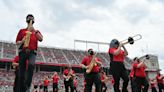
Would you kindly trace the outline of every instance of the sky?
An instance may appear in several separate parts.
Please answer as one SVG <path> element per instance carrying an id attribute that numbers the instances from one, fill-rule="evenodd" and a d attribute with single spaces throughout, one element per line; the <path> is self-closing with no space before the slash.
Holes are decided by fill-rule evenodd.
<path id="1" fill-rule="evenodd" d="M 33 14 L 35 18 L 35 22 L 34 27 L 40 31 L 44 37 L 43 43 L 39 43 L 40 46 L 56 47 L 61 48 L 67 48 L 74 49 L 74 41 L 75 39 L 91 41 L 105 42 L 110 43 L 111 40 L 115 38 L 121 41 L 131 36 L 138 34 L 142 35 L 142 39 L 137 41 L 132 45 L 127 44 L 125 47 L 128 49 L 130 59 L 135 57 L 135 55 L 139 57 L 146 54 L 150 54 L 157 55 L 158 57 L 160 68 L 162 69 L 162 73 L 164 73 L 164 42 L 163 38 L 164 34 L 164 0 L 0 0 L 0 21 L 1 29 L 0 40 L 7 41 L 15 42 L 16 36 L 18 32 L 21 28 L 25 28 L 26 26 L 25 18 L 27 14 Z M 86 49 L 84 43 L 75 43 L 76 49 Z M 98 48 L 101 50 L 107 52 L 109 47 L 108 45 L 104 46 Z M 87 47 L 97 49 L 97 45 L 91 44 Z"/>

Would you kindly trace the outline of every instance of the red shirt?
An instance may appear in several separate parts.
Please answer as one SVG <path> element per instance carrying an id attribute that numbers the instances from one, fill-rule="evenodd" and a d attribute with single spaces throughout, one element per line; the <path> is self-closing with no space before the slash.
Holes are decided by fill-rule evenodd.
<path id="1" fill-rule="evenodd" d="M 74 87 L 78 86 L 77 85 L 77 80 L 74 79 L 73 84 Z"/>
<path id="2" fill-rule="evenodd" d="M 132 79 L 134 76 L 134 69 L 132 68 L 129 75 Z"/>
<path id="3" fill-rule="evenodd" d="M 151 84 L 151 88 L 155 88 L 155 83 L 149 83 Z"/>
<path id="4" fill-rule="evenodd" d="M 140 77 L 145 78 L 146 77 L 145 68 L 146 67 L 142 66 L 138 68 L 137 67 L 139 63 L 134 63 L 133 66 L 134 72 L 135 70 L 135 75 L 136 77 Z"/>
<path id="5" fill-rule="evenodd" d="M 109 48 L 108 53 L 112 55 L 112 61 L 117 62 L 123 62 L 124 60 L 124 51 L 122 50 L 121 49 L 118 55 L 114 55 L 114 51 L 118 49 L 116 48 Z"/>
<path id="6" fill-rule="evenodd" d="M 102 82 L 105 78 L 105 75 L 101 73 L 101 80 Z"/>
<path id="7" fill-rule="evenodd" d="M 56 75 L 54 75 L 53 78 L 53 83 L 58 83 L 59 77 Z"/>
<path id="8" fill-rule="evenodd" d="M 38 44 L 38 38 L 36 36 L 35 32 L 33 30 L 32 33 L 30 37 L 30 41 L 29 44 L 28 49 L 33 50 L 37 50 Z M 26 34 L 27 29 L 21 29 L 18 34 L 16 40 L 16 42 L 21 41 Z M 40 33 L 40 32 L 39 31 L 39 33 Z M 23 46 L 23 48 L 24 48 L 24 47 Z"/>
<path id="9" fill-rule="evenodd" d="M 81 64 L 83 64 L 87 66 L 89 65 L 92 59 L 92 56 L 85 56 L 82 61 Z M 94 65 L 91 71 L 92 72 L 98 73 L 100 68 L 98 65 Z M 94 58 L 98 60 L 95 61 L 101 62 L 99 58 Z"/>
<path id="10" fill-rule="evenodd" d="M 15 56 L 13 62 L 14 63 L 18 63 L 19 59 L 19 56 Z"/>
<path id="11" fill-rule="evenodd" d="M 65 69 L 63 73 L 63 74 L 67 76 L 69 74 L 69 70 L 67 69 Z M 75 74 L 75 72 L 76 71 L 72 70 L 73 74 Z"/>
<path id="12" fill-rule="evenodd" d="M 48 86 L 49 82 L 48 78 L 47 80 L 46 78 L 44 81 L 44 86 Z"/>
<path id="13" fill-rule="evenodd" d="M 114 85 L 114 79 L 112 79 L 111 82 L 112 85 Z"/>
<path id="14" fill-rule="evenodd" d="M 156 79 L 158 83 L 163 83 L 163 79 L 158 79 L 162 76 L 159 76 L 159 74 L 157 74 Z"/>

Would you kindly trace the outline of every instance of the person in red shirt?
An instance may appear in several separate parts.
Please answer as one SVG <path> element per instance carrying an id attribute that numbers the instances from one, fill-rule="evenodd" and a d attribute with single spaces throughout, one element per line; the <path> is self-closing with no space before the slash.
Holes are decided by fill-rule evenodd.
<path id="1" fill-rule="evenodd" d="M 78 92 L 77 89 L 77 78 L 74 78 L 73 83 L 74 91 L 77 92 Z"/>
<path id="2" fill-rule="evenodd" d="M 111 61 L 110 64 L 110 68 L 112 75 L 114 79 L 114 91 L 116 92 L 120 92 L 119 88 L 120 78 L 124 79 L 123 80 L 123 83 L 122 92 L 127 92 L 127 88 L 129 80 L 128 73 L 127 75 L 127 70 L 124 65 L 124 59 L 128 54 L 128 53 L 125 47 L 124 48 L 124 44 L 119 42 L 117 39 L 113 39 L 110 44 L 110 49 L 109 47 L 108 53 L 110 57 Z"/>
<path id="3" fill-rule="evenodd" d="M 44 90 L 43 88 L 44 92 L 48 92 L 49 81 L 47 76 L 44 81 Z"/>
<path id="4" fill-rule="evenodd" d="M 159 92 L 162 92 L 162 89 L 164 92 L 164 83 L 163 85 L 164 76 L 163 76 L 159 73 L 161 72 L 157 73 L 156 78 L 158 84 Z"/>
<path id="5" fill-rule="evenodd" d="M 156 80 L 154 79 L 150 79 L 150 83 L 152 92 L 157 92 L 155 85 L 156 85 Z"/>
<path id="6" fill-rule="evenodd" d="M 137 58 L 134 62 L 133 66 L 134 72 L 134 78 L 133 82 L 134 88 L 134 92 L 141 92 L 141 88 L 143 92 L 148 92 L 149 85 L 148 81 L 146 77 L 145 68 L 146 70 L 146 65 L 144 63 L 144 59 L 142 62 L 141 60 Z M 142 88 L 143 86 L 143 90 Z"/>
<path id="7" fill-rule="evenodd" d="M 19 49 L 19 85 L 20 83 L 19 91 L 22 92 L 29 91 L 31 85 L 33 73 L 36 57 L 38 44 L 38 40 L 39 41 L 41 42 L 43 39 L 43 37 L 41 33 L 40 32 L 40 31 L 34 29 L 33 25 L 34 23 L 34 16 L 32 14 L 28 14 L 26 18 L 27 28 L 21 29 L 20 30 L 17 35 L 16 40 L 16 44 L 18 45 Z M 28 63 L 28 70 L 26 74 L 28 75 L 26 77 L 27 81 L 24 81 L 25 79 L 26 64 L 26 60 L 30 61 Z"/>
<path id="8" fill-rule="evenodd" d="M 131 84 L 131 88 L 132 92 L 134 92 L 134 88 L 135 86 L 133 84 L 134 75 L 134 71 L 133 66 L 132 68 L 129 75 Z M 133 65 L 136 61 L 138 58 L 136 56 L 133 60 L 132 67 Z"/>
<path id="9" fill-rule="evenodd" d="M 90 49 L 86 52 L 88 52 L 88 55 L 84 56 L 83 60 L 82 61 L 80 66 L 85 69 L 86 69 L 86 73 L 85 71 L 84 75 L 86 82 L 86 92 L 91 92 L 92 91 L 92 87 L 93 83 L 95 84 L 96 92 L 100 92 L 101 90 L 101 81 L 99 71 L 102 64 L 101 60 L 94 55 L 96 55 L 93 50 L 94 49 Z M 93 68 L 92 68 L 90 73 L 87 73 L 87 69 L 91 68 L 90 67 L 91 60 L 93 63 Z"/>
<path id="10" fill-rule="evenodd" d="M 18 83 L 18 67 L 19 63 L 18 65 L 19 57 L 20 56 L 15 56 L 13 60 L 12 65 L 15 70 L 15 78 L 14 83 L 13 92 L 17 92 L 17 91 L 19 87 L 17 86 L 19 86 Z"/>
<path id="11" fill-rule="evenodd" d="M 101 74 L 101 92 L 106 92 L 107 88 L 106 83 L 105 83 L 108 79 L 104 71 L 102 71 Z"/>
<path id="12" fill-rule="evenodd" d="M 58 72 L 54 72 L 54 75 L 52 76 L 53 82 L 53 92 L 58 92 L 58 85 L 59 77 L 57 73 Z"/>
<path id="13" fill-rule="evenodd" d="M 73 86 L 73 80 L 75 76 L 75 72 L 76 71 L 72 70 L 72 68 L 68 66 L 68 68 L 67 66 L 63 73 L 64 82 L 65 88 L 65 92 L 68 92 L 69 90 L 69 86 L 71 91 L 72 92 L 74 91 Z"/>

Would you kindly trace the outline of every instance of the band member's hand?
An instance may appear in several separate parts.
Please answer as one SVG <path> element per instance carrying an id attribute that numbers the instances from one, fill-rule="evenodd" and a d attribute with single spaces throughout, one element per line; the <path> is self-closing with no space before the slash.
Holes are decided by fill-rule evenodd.
<path id="1" fill-rule="evenodd" d="M 124 44 L 120 42 L 120 45 L 118 46 L 123 47 L 124 45 Z"/>
<path id="2" fill-rule="evenodd" d="M 90 67 L 88 66 L 84 67 L 87 69 Z"/>
<path id="3" fill-rule="evenodd" d="M 23 43 L 25 42 L 26 36 L 24 36 L 22 40 L 22 44 Z"/>
<path id="4" fill-rule="evenodd" d="M 19 64 L 17 63 L 12 63 L 13 68 L 17 67 Z"/>
<path id="5" fill-rule="evenodd" d="M 34 30 L 35 34 L 39 41 L 42 41 L 43 39 L 43 37 L 38 30 Z"/>

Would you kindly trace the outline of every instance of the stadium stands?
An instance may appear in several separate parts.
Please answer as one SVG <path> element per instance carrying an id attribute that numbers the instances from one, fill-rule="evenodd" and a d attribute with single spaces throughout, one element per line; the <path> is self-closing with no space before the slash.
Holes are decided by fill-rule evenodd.
<path id="1" fill-rule="evenodd" d="M 53 48 L 43 47 L 39 47 L 37 51 L 37 53 L 36 62 L 40 62 L 56 64 L 77 64 L 81 63 L 82 59 L 84 56 L 86 52 L 81 50 L 71 50 L 67 49 Z M 1 58 L 10 59 L 12 59 L 16 54 L 16 45 L 14 43 L 6 42 L 0 42 L 0 54 Z M 104 67 L 109 67 L 110 59 L 107 53 L 98 53 L 98 57 L 102 60 L 103 66 Z M 128 68 L 131 62 L 127 57 L 126 59 L 127 61 L 126 65 Z"/>

